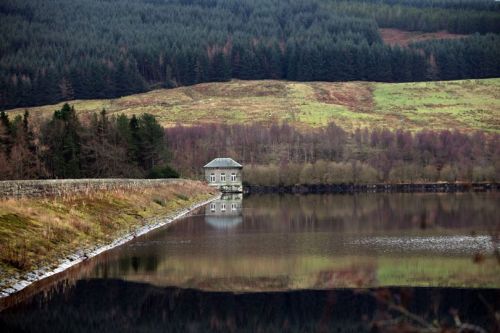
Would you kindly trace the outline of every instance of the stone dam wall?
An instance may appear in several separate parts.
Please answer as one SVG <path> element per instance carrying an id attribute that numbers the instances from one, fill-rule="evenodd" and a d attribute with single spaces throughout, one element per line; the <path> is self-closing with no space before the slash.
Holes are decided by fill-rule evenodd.
<path id="1" fill-rule="evenodd" d="M 83 193 L 87 193 L 98 190 L 133 189 L 159 186 L 184 182 L 186 180 L 180 179 L 54 179 L 52 180 L 18 180 L 0 181 L 0 198 L 40 197 L 60 196 L 70 194 Z"/>

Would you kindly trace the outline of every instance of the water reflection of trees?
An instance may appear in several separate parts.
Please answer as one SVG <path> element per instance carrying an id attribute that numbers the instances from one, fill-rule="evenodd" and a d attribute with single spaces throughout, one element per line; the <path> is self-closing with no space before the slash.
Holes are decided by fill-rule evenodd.
<path id="1" fill-rule="evenodd" d="M 484 231 L 498 224 L 500 212 L 497 204 L 499 197 L 498 193 L 396 193 L 381 193 L 375 194 L 362 193 L 354 195 L 253 195 L 244 200 L 244 214 L 245 222 L 257 225 L 259 221 L 272 221 L 272 228 L 306 228 L 310 226 L 317 228 L 359 231 L 366 231 L 433 228 L 440 229 L 463 229 Z"/>
<path id="2" fill-rule="evenodd" d="M 499 328 L 489 313 L 500 309 L 500 291 L 494 290 L 423 288 L 386 288 L 367 290 L 309 290 L 263 293 L 238 294 L 219 292 L 215 293 L 175 288 L 160 288 L 145 284 L 133 283 L 117 280 L 87 280 L 78 282 L 74 288 L 56 292 L 49 301 L 39 295 L 27 302 L 0 313 L 0 325 L 5 331 L 68 332 L 105 332 L 109 331 L 130 332 L 183 332 L 188 331 L 211 332 L 219 331 L 258 332 L 284 331 L 291 332 L 319 332 L 323 331 L 350 332 L 365 332 L 392 329 L 399 332 L 406 328 L 417 327 L 410 332 L 424 331 L 424 327 L 403 312 L 417 317 L 432 328 L 425 327 L 425 331 L 434 332 L 447 328 L 446 332 L 458 332 L 459 328 L 455 321 L 457 315 L 463 323 L 478 325 L 491 332 Z M 393 311 L 397 308 L 403 311 Z"/>

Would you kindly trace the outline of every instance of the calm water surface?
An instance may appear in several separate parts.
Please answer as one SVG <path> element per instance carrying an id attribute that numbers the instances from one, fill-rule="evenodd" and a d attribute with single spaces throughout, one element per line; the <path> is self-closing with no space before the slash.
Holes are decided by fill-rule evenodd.
<path id="1" fill-rule="evenodd" d="M 463 194 L 382 194 L 282 196 L 274 195 L 249 196 L 242 200 L 241 196 L 227 196 L 198 214 L 169 227 L 149 234 L 109 253 L 96 266 L 89 276 L 99 278 L 115 278 L 148 283 L 160 286 L 174 286 L 213 290 L 243 291 L 345 287 L 414 286 L 500 287 L 500 265 L 496 265 L 492 253 L 495 245 L 491 236 L 500 225 L 499 196 L 495 194 Z M 487 259 L 475 265 L 472 258 L 483 258 Z"/>
<path id="2" fill-rule="evenodd" d="M 421 194 L 378 194 L 347 195 L 254 195 L 243 198 L 239 195 L 227 196 L 170 226 L 152 232 L 93 259 L 69 271 L 55 282 L 32 288 L 24 301 L 0 314 L 0 324 L 11 329 L 23 327 L 28 331 L 42 327 L 63 328 L 49 325 L 48 309 L 54 310 L 58 317 L 85 322 L 85 332 L 91 327 L 104 329 L 106 318 L 123 329 L 135 314 L 141 318 L 140 327 L 147 331 L 158 328 L 175 314 L 176 318 L 184 317 L 178 313 L 184 308 L 186 318 L 167 328 L 183 330 L 248 328 L 317 330 L 322 319 L 339 323 L 339 318 L 358 318 L 343 326 L 348 331 L 357 331 L 367 327 L 358 319 L 371 320 L 378 309 L 373 297 L 356 291 L 371 291 L 386 287 L 398 293 L 412 293 L 412 307 L 424 311 L 436 292 L 441 296 L 441 305 L 459 308 L 473 303 L 475 307 L 462 310 L 480 322 L 486 321 L 473 311 L 482 305 L 474 293 L 483 292 L 482 298 L 491 299 L 494 309 L 498 306 L 500 282 L 500 266 L 493 253 L 499 247 L 498 234 L 500 227 L 500 197 L 498 193 Z M 319 313 L 331 305 L 341 303 L 343 310 L 332 311 L 325 319 Z M 265 326 L 248 326 L 253 322 L 265 323 L 256 319 L 269 317 Z M 95 326 L 88 325 L 88 315 L 96 320 Z M 274 311 L 279 320 L 274 322 L 268 315 Z M 76 324 L 65 329 L 74 331 L 81 326 Z M 99 315 L 106 303 L 105 319 Z M 148 325 L 143 320 L 148 314 L 152 316 Z M 107 311 L 115 306 L 113 314 Z"/>

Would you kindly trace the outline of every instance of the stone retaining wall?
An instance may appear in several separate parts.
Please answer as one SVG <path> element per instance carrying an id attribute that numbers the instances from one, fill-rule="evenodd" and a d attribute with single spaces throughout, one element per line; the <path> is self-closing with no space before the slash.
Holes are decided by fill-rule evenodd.
<path id="1" fill-rule="evenodd" d="M 159 186 L 168 184 L 181 183 L 185 180 L 179 179 L 55 179 L 53 180 L 18 180 L 0 181 L 0 198 L 7 198 L 57 196 L 75 193 L 86 193 L 97 190 L 130 189 Z"/>

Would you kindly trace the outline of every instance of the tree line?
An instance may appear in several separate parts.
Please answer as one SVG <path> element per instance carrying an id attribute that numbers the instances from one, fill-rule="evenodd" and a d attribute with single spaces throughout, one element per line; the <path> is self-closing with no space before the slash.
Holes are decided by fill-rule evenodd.
<path id="1" fill-rule="evenodd" d="M 436 9 L 440 8 L 461 9 L 483 11 L 492 11 L 500 9 L 500 4 L 494 1 L 486 0 L 351 0 L 351 2 L 359 2 L 371 4 L 375 4 L 400 5 L 413 7 L 420 8 L 431 8 Z"/>
<path id="2" fill-rule="evenodd" d="M 358 129 L 353 133 L 348 133 L 331 122 L 327 127 L 302 131 L 287 124 L 273 124 L 269 126 L 257 124 L 247 125 L 217 125 L 179 126 L 165 129 L 169 148 L 172 153 L 172 163 L 185 176 L 201 176 L 202 166 L 213 158 L 223 156 L 230 156 L 245 165 L 244 172 L 246 181 L 252 184 L 267 185 L 319 184 L 326 183 L 352 183 L 464 181 L 500 181 L 500 135 L 480 132 L 468 133 L 447 130 L 439 131 L 420 130 L 414 133 L 405 130 L 373 129 Z"/>
<path id="3" fill-rule="evenodd" d="M 499 15 L 500 9 L 500 4 L 494 1 L 484 0 L 475 1 L 471 0 L 363 0 L 344 1 L 328 1 L 328 8 L 344 12 L 349 15 L 373 18 L 381 28 L 397 28 L 402 30 L 432 32 L 443 30 L 454 33 L 462 34 L 481 33 L 500 33 Z"/>
<path id="4" fill-rule="evenodd" d="M 164 128 L 149 114 L 129 117 L 123 114 L 109 116 L 104 109 L 100 114 L 91 113 L 78 115 L 73 107 L 65 103 L 52 117 L 32 119 L 28 111 L 11 119 L 5 112 L 0 112 L 0 179 L 85 178 L 124 177 L 139 178 L 193 177 L 202 178 L 202 166 L 215 157 L 229 156 L 244 164 L 245 181 L 254 184 L 269 185 L 319 184 L 326 183 L 351 183 L 465 181 L 500 181 L 500 135 L 481 132 L 465 133 L 447 130 L 437 131 L 421 130 L 414 133 L 400 129 L 356 129 L 353 133 L 347 132 L 332 122 L 321 128 L 298 129 L 285 123 L 238 125 L 210 124 Z"/>
<path id="5" fill-rule="evenodd" d="M 434 79 L 495 77 L 500 75 L 499 59 L 500 5 L 484 0 L 436 0 L 430 1 L 379 0 L 335 1 L 325 0 L 79 0 L 72 1 L 58 0 L 37 1 L 22 0 L 4 0 L 0 5 L 0 109 L 32 105 L 51 104 L 62 100 L 117 97 L 160 87 L 173 87 L 212 81 L 226 81 L 232 78 L 247 79 L 274 79 L 339 81 L 343 80 L 414 81 Z M 440 30 L 478 35 L 458 40 L 425 42 L 405 48 L 383 44 L 378 27 L 390 27 L 411 30 L 435 31 Z"/>
<path id="6" fill-rule="evenodd" d="M 177 173 L 167 165 L 169 154 L 165 144 L 165 133 L 152 115 L 144 114 L 139 117 L 122 115 L 109 117 L 104 109 L 100 114 L 90 114 L 79 118 L 73 107 L 65 104 L 60 110 L 55 111 L 52 117 L 46 120 L 32 121 L 28 111 L 11 119 L 4 111 L 0 112 L 0 179 L 80 178 L 108 178 L 113 177 L 148 178 L 159 178 L 178 177 Z"/>

